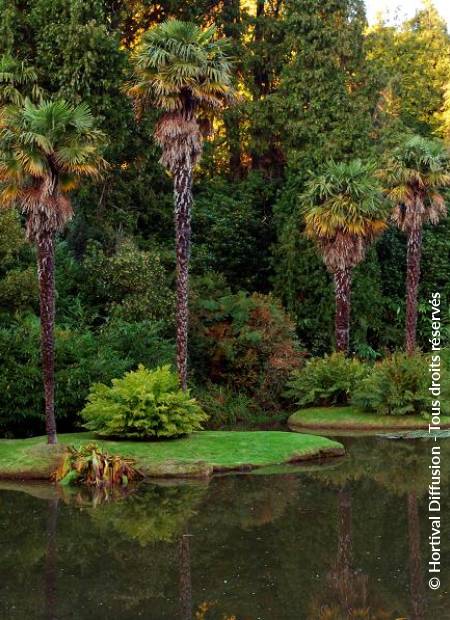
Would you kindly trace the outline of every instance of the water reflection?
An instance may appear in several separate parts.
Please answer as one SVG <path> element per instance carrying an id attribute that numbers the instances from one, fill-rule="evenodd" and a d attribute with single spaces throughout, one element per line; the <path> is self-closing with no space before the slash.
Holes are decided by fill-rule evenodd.
<path id="1" fill-rule="evenodd" d="M 408 526 L 409 554 L 410 585 L 411 599 L 411 620 L 424 620 L 425 609 L 424 606 L 424 587 L 423 566 L 421 550 L 421 541 L 419 511 L 417 493 L 414 491 L 410 491 L 407 496 Z"/>
<path id="2" fill-rule="evenodd" d="M 0 589 L 0 617 L 11 620 L 24 618 L 54 620 L 72 619 L 221 620 L 375 620 L 450 618 L 450 604 L 445 596 L 429 592 L 425 585 L 428 522 L 426 510 L 429 455 L 426 442 L 392 443 L 375 439 L 350 440 L 349 458 L 333 467 L 276 476 L 228 476 L 205 483 L 150 484 L 106 495 L 79 488 L 73 491 L 42 486 L 19 487 L 5 484 L 0 485 L 0 526 L 2 550 Z M 446 523 L 442 535 L 443 555 L 450 553 L 449 528 Z M 450 463 L 450 452 L 444 444 L 442 463 Z M 442 484 L 449 484 L 446 470 Z"/>
<path id="3" fill-rule="evenodd" d="M 57 533 L 58 506 L 59 502 L 58 498 L 48 500 L 47 533 L 47 544 L 45 562 L 45 608 L 47 620 L 57 620 L 56 608 L 57 604 L 57 543 L 56 539 Z"/>
<path id="4" fill-rule="evenodd" d="M 181 535 L 179 542 L 179 566 L 180 600 L 180 620 L 192 620 L 193 616 L 192 605 L 192 593 L 191 570 L 190 543 L 190 537 L 188 533 Z"/>

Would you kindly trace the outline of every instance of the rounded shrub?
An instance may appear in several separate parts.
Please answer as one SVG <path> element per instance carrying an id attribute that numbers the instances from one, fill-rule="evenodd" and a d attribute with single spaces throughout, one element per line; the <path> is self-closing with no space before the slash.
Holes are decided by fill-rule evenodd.
<path id="1" fill-rule="evenodd" d="M 270 295 L 254 294 L 250 295 L 244 292 L 233 294 L 193 298 L 192 302 L 191 341 L 191 358 L 197 377 L 251 398 L 257 408 L 269 411 L 279 409 L 284 403 L 282 396 L 287 381 L 293 369 L 301 364 L 302 358 L 293 323 L 278 301 Z"/>
<path id="2" fill-rule="evenodd" d="M 353 395 L 353 403 L 365 410 L 380 414 L 397 416 L 406 415 L 420 415 L 427 418 L 431 413 L 432 402 L 434 398 L 429 390 L 431 380 L 429 369 L 430 361 L 429 357 L 419 352 L 410 356 L 405 353 L 398 352 L 375 364 L 368 376 L 360 384 Z M 441 371 L 441 383 L 440 406 L 442 414 L 448 414 L 450 406 L 449 391 L 449 377 L 448 372 L 442 363 Z"/>
<path id="3" fill-rule="evenodd" d="M 294 371 L 288 384 L 287 395 L 295 400 L 298 405 L 303 406 L 313 405 L 318 406 L 345 405 L 349 403 L 352 394 L 359 382 L 366 376 L 368 371 L 367 366 L 358 360 L 348 358 L 342 353 L 334 353 L 320 358 L 313 358 L 307 361 L 304 367 Z"/>
<path id="4" fill-rule="evenodd" d="M 121 379 L 112 379 L 112 386 L 97 383 L 91 388 L 87 404 L 81 413 L 85 427 L 101 436 L 108 436 L 133 439 L 156 439 L 179 437 L 201 429 L 202 422 L 206 421 L 207 417 L 195 399 L 191 398 L 189 392 L 180 389 L 177 376 L 167 365 L 150 370 L 139 364 L 138 370 L 126 373 Z"/>

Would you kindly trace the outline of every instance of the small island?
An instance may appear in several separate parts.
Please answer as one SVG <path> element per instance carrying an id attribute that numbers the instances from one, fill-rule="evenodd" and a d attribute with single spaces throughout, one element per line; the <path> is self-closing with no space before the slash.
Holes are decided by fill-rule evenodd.
<path id="1" fill-rule="evenodd" d="M 300 410 L 291 415 L 288 421 L 288 425 L 291 430 L 299 432 L 314 431 L 382 431 L 405 430 L 428 430 L 429 424 L 428 420 L 418 415 L 392 416 L 366 412 L 354 406 L 344 406 L 340 407 L 313 407 Z M 450 429 L 450 416 L 441 416 L 441 429 Z"/>
<path id="2" fill-rule="evenodd" d="M 201 431 L 184 438 L 167 441 L 117 441 L 98 439 L 91 433 L 60 434 L 58 444 L 52 446 L 46 445 L 46 437 L 37 437 L 28 439 L 0 440 L 0 479 L 33 480 L 51 480 L 68 445 L 86 445 L 94 440 L 111 454 L 133 459 L 137 467 L 146 478 L 162 478 L 208 477 L 216 473 L 231 471 L 246 471 L 272 465 L 335 457 L 345 455 L 344 447 L 339 443 L 323 437 L 297 434 L 279 431 L 256 431 L 252 432 L 238 431 Z"/>

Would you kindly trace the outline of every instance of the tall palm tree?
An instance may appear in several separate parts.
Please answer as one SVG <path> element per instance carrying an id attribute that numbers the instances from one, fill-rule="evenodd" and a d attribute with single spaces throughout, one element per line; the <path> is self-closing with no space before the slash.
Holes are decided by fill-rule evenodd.
<path id="1" fill-rule="evenodd" d="M 3 108 L 0 114 L 0 206 L 19 206 L 26 216 L 26 234 L 28 239 L 36 244 L 40 296 L 41 342 L 45 403 L 45 414 L 48 443 L 56 443 L 56 428 L 54 408 L 54 325 L 55 303 L 54 278 L 54 237 L 72 217 L 72 211 L 69 192 L 77 186 L 83 177 L 97 177 L 106 164 L 98 152 L 104 138 L 103 134 L 95 129 L 93 117 L 86 105 L 73 106 L 63 101 L 42 102 L 37 105 L 26 99 L 22 106 L 11 106 Z"/>
<path id="2" fill-rule="evenodd" d="M 417 308 L 422 244 L 422 231 L 425 223 L 435 224 L 447 214 L 444 198 L 441 193 L 442 189 L 450 186 L 450 162 L 448 153 L 440 141 L 428 139 L 418 136 L 414 136 L 409 138 L 393 152 L 392 156 L 385 169 L 380 172 L 380 177 L 384 182 L 387 196 L 393 204 L 392 220 L 407 236 L 406 312 L 406 349 L 408 354 L 412 354 L 416 347 Z"/>
<path id="3" fill-rule="evenodd" d="M 349 344 L 350 300 L 353 268 L 363 260 L 367 246 L 386 228 L 386 209 L 380 187 L 374 175 L 373 167 L 357 159 L 347 163 L 329 162 L 322 173 L 310 180 L 301 199 L 305 223 L 305 234 L 314 240 L 328 269 L 333 276 L 335 287 L 336 307 L 335 324 L 336 351 L 348 353 Z"/>
<path id="4" fill-rule="evenodd" d="M 144 34 L 133 56 L 134 74 L 128 91 L 134 102 L 138 119 L 147 107 L 153 106 L 163 112 L 155 128 L 154 137 L 162 149 L 161 162 L 173 176 L 174 187 L 177 275 L 177 302 L 176 311 L 177 333 L 177 366 L 181 387 L 186 390 L 187 382 L 188 294 L 193 170 L 201 155 L 204 123 L 213 113 L 218 111 L 233 99 L 230 62 L 227 52 L 227 42 L 223 39 L 217 39 L 215 26 L 204 29 L 192 23 L 170 20 L 154 27 Z"/>

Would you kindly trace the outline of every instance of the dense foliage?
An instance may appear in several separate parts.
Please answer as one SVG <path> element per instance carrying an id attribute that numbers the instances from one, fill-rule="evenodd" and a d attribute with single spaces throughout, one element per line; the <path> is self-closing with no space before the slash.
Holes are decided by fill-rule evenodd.
<path id="1" fill-rule="evenodd" d="M 208 377 L 213 383 L 227 387 L 235 392 L 240 392 L 249 396 L 263 409 L 275 409 L 280 402 L 285 383 L 293 369 L 299 366 L 301 358 L 293 324 L 277 300 L 269 296 L 255 293 L 251 295 L 241 292 L 233 295 L 199 298 L 194 301 L 192 334 L 193 362 L 199 377 Z"/>
<path id="2" fill-rule="evenodd" d="M 132 324 L 117 320 L 97 331 L 92 330 L 56 327 L 56 408 L 58 424 L 62 430 L 73 428 L 79 419 L 79 415 L 92 384 L 99 382 L 108 383 L 114 378 L 136 367 L 138 363 L 145 363 L 149 367 L 174 361 L 174 344 L 168 339 L 163 325 L 146 321 Z M 41 385 L 39 342 L 39 324 L 35 316 L 27 318 L 0 329 L 0 354 L 2 361 L 2 371 L 0 375 L 0 433 L 18 436 L 30 435 L 43 432 L 42 405 L 43 399 Z"/>
<path id="3" fill-rule="evenodd" d="M 128 372 L 120 379 L 114 378 L 111 386 L 99 383 L 92 387 L 87 400 L 87 404 L 81 413 L 85 423 L 85 427 L 101 436 L 107 436 L 136 439 L 155 439 L 179 437 L 201 429 L 201 424 L 206 420 L 206 416 L 200 407 L 187 391 L 180 389 L 177 378 L 168 365 L 159 367 L 150 371 L 140 364 L 137 370 Z"/>
<path id="4" fill-rule="evenodd" d="M 233 60 L 226 90 L 239 92 L 235 104 L 213 121 L 204 113 L 197 118 L 204 150 L 195 168 L 191 266 L 192 280 L 188 383 L 211 415 L 212 426 L 259 421 L 264 410 L 274 418 L 285 408 L 286 381 L 303 363 L 303 354 L 321 356 L 334 350 L 334 281 L 317 251 L 317 238 L 307 238 L 302 212 L 309 183 L 331 159 L 344 168 L 359 159 L 387 172 L 400 143 L 411 134 L 427 140 L 441 139 L 447 149 L 450 136 L 450 38 L 444 21 L 429 2 L 411 20 L 396 24 L 382 21 L 367 28 L 363 0 L 259 0 L 223 2 L 163 0 L 157 4 L 141 0 L 0 0 L 0 106 L 29 96 L 36 108 L 44 100 L 65 100 L 70 109 L 87 105 L 106 141 L 101 155 L 110 163 L 100 179 L 89 179 L 70 193 L 74 219 L 56 239 L 56 415 L 63 430 L 75 428 L 91 383 L 107 383 L 142 364 L 149 368 L 174 362 L 176 261 L 173 215 L 173 189 L 170 176 L 160 163 L 161 149 L 154 137 L 160 118 L 154 100 L 145 102 L 148 67 L 135 74 L 136 50 L 150 47 L 160 69 L 167 44 L 142 33 L 172 17 L 207 28 L 215 44 L 222 37 Z M 0 212 L 0 434 L 31 434 L 43 431 L 38 322 L 39 306 L 35 249 L 24 240 L 24 218 L 12 212 Z M 365 253 L 365 259 L 353 269 L 349 351 L 361 359 L 376 360 L 404 346 L 406 253 L 405 233 L 389 223 L 389 228 Z M 425 349 L 429 343 L 429 295 L 440 291 L 442 316 L 447 317 L 450 294 L 450 218 L 444 218 L 434 226 L 424 219 L 416 344 Z M 143 112 L 138 123 L 129 90 L 137 87 L 144 99 L 135 97 Z M 341 401 L 343 392 L 331 392 L 321 400 Z M 449 190 L 441 189 L 442 199 L 448 203 Z"/>
<path id="5" fill-rule="evenodd" d="M 430 391 L 429 365 L 430 361 L 428 356 L 418 353 L 412 356 L 401 353 L 396 353 L 376 364 L 366 378 L 361 381 L 353 395 L 353 402 L 365 410 L 376 412 L 382 415 L 421 415 L 428 418 L 431 414 L 433 397 Z M 442 394 L 440 401 L 440 409 L 443 415 L 448 415 L 450 409 L 449 390 L 450 386 L 448 373 L 443 371 L 441 381 Z"/>
<path id="6" fill-rule="evenodd" d="M 323 358 L 313 358 L 307 361 L 304 367 L 294 372 L 288 384 L 287 395 L 294 399 L 299 406 L 315 405 L 319 406 L 344 405 L 349 403 L 356 388 L 368 372 L 367 366 L 356 359 L 347 358 L 341 353 L 334 353 Z"/>

